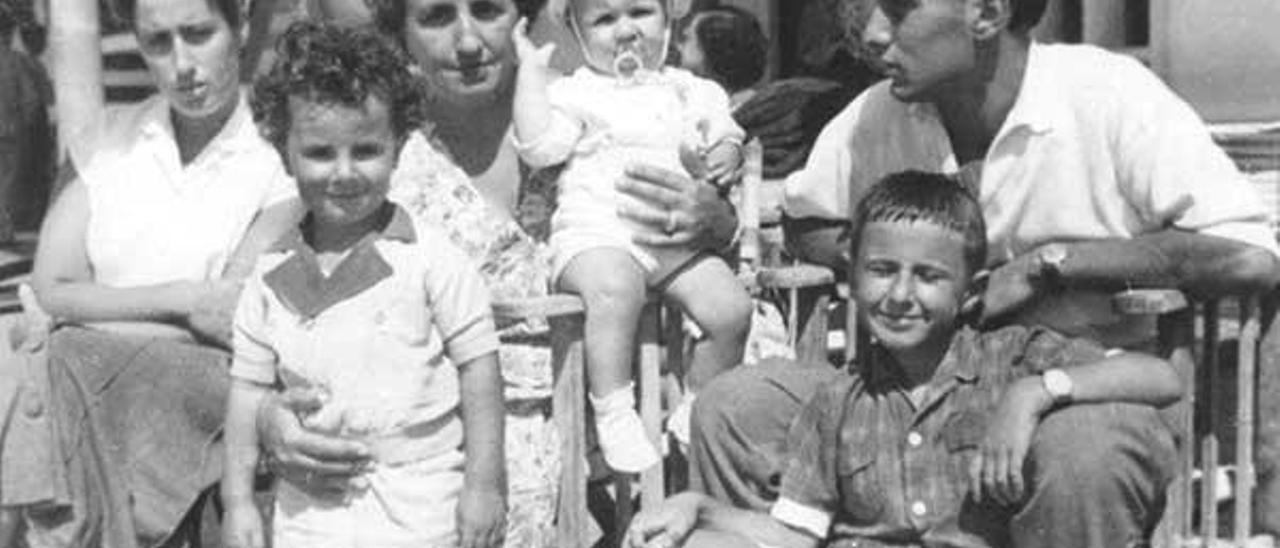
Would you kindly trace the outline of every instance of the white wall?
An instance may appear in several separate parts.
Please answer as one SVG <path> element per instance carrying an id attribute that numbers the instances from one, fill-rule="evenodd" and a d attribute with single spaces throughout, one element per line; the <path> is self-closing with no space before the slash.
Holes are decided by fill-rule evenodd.
<path id="1" fill-rule="evenodd" d="M 1251 121 L 1280 120 L 1280 0 L 1152 0 L 1153 66 L 1175 90 L 1192 103 L 1203 116 L 1212 121 Z"/>

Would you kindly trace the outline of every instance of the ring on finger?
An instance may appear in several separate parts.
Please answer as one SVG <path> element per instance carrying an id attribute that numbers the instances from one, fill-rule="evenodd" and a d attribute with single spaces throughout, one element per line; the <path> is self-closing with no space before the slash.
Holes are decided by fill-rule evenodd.
<path id="1" fill-rule="evenodd" d="M 667 234 L 674 234 L 678 229 L 676 214 L 674 210 L 672 210 L 667 212 L 665 221 L 664 230 Z"/>

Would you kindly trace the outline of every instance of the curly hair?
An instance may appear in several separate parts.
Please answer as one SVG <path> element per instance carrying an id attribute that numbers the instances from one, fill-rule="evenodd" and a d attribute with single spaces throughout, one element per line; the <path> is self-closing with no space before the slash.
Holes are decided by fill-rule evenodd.
<path id="1" fill-rule="evenodd" d="M 407 16 L 407 0 L 364 0 L 372 12 L 374 26 L 380 34 L 392 38 L 396 44 L 403 46 L 402 38 Z M 548 0 L 513 0 L 518 13 L 523 17 L 527 17 L 531 23 L 535 20 Z"/>
<path id="2" fill-rule="evenodd" d="M 388 106 L 393 134 L 401 140 L 426 121 L 426 107 L 422 85 L 408 70 L 409 62 L 404 53 L 370 30 L 305 21 L 290 25 L 276 45 L 277 57 L 269 72 L 255 82 L 251 102 L 251 109 L 262 136 L 282 152 L 292 123 L 289 102 L 292 96 L 320 103 L 361 109 L 370 97 L 377 97 Z"/>
<path id="3" fill-rule="evenodd" d="M 244 21 L 244 15 L 240 0 L 206 0 L 208 6 L 220 15 L 232 29 L 239 29 Z M 108 3 L 115 18 L 131 29 L 135 23 L 137 0 L 110 0 Z"/>
<path id="4" fill-rule="evenodd" d="M 723 5 L 691 14 L 687 20 L 689 24 L 695 25 L 693 32 L 703 53 L 708 75 L 731 93 L 751 87 L 764 76 L 768 55 L 768 41 L 756 17 L 750 12 L 733 5 Z"/>

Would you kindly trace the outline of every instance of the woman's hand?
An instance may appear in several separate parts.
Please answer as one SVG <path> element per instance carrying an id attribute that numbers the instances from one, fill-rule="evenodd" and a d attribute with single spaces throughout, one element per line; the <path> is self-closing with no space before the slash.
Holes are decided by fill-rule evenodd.
<path id="1" fill-rule="evenodd" d="M 216 280 L 201 284 L 186 320 L 188 326 L 201 340 L 227 348 L 231 347 L 232 322 L 240 293 L 243 287 L 242 282 L 231 280 Z"/>
<path id="2" fill-rule="evenodd" d="M 632 165 L 627 168 L 625 177 L 616 183 L 616 188 L 637 200 L 623 202 L 618 213 L 625 218 L 649 227 L 650 231 L 637 231 L 632 237 L 637 244 L 657 247 L 687 247 L 717 252 L 727 247 L 732 241 L 737 228 L 737 218 L 733 206 L 719 194 L 714 186 L 691 178 L 682 173 L 650 165 Z"/>
<path id="3" fill-rule="evenodd" d="M 340 493 L 347 489 L 352 478 L 361 472 L 369 463 L 368 449 L 361 443 L 305 430 L 299 419 L 299 414 L 317 410 L 323 402 L 317 390 L 289 389 L 282 393 L 273 393 L 265 397 L 257 412 L 257 429 L 263 450 L 277 475 L 297 488 L 315 493 Z"/>
<path id="4" fill-rule="evenodd" d="M 460 536 L 460 548 L 496 548 L 502 546 L 506 527 L 505 519 L 507 510 L 505 498 L 498 490 L 467 486 L 462 490 L 457 507 L 457 519 Z"/>

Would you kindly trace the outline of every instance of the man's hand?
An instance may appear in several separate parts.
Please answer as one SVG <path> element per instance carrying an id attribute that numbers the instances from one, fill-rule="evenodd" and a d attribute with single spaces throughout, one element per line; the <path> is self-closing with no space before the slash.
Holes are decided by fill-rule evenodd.
<path id="1" fill-rule="evenodd" d="M 697 524 L 700 504 L 702 495 L 698 493 L 686 492 L 670 497 L 655 509 L 643 511 L 632 520 L 625 540 L 627 548 L 673 548 L 681 545 L 684 540 L 693 530 Z"/>
<path id="2" fill-rule="evenodd" d="M 1044 286 L 1043 282 L 1040 278 L 1040 264 L 1037 250 L 1014 258 L 991 272 L 983 299 L 982 323 L 999 320 L 1024 308 L 1035 299 Z"/>
<path id="3" fill-rule="evenodd" d="M 503 545 L 506 526 L 506 501 L 502 493 L 494 489 L 468 487 L 463 488 L 457 507 L 457 518 L 460 535 L 460 548 L 495 548 Z"/>
<path id="4" fill-rule="evenodd" d="M 649 165 L 632 165 L 627 168 L 625 177 L 616 184 L 618 190 L 637 200 L 623 202 L 618 213 L 623 217 L 649 227 L 649 231 L 637 231 L 632 238 L 638 244 L 657 247 L 687 247 L 718 252 L 730 243 L 737 228 L 736 214 L 727 200 L 721 198 L 714 186 L 691 178 L 685 174 Z"/>
<path id="5" fill-rule="evenodd" d="M 231 280 L 216 280 L 201 284 L 203 289 L 195 298 L 195 302 L 187 318 L 188 327 L 203 341 L 230 349 L 231 341 L 232 323 L 239 296 L 243 287 L 242 282 Z"/>
<path id="6" fill-rule="evenodd" d="M 321 396 L 317 390 L 290 389 L 282 394 L 272 393 L 265 397 L 257 413 L 257 428 L 262 448 L 272 463 L 272 469 L 281 478 L 297 488 L 314 493 L 338 493 L 346 491 L 352 479 L 369 464 L 369 455 L 366 446 L 357 442 L 308 431 L 301 424 L 298 414 L 314 411 L 321 406 Z"/>
<path id="7" fill-rule="evenodd" d="M 228 506 L 223 524 L 223 544 L 228 548 L 266 548 L 266 542 L 262 518 L 252 500 L 248 500 Z"/>
<path id="8" fill-rule="evenodd" d="M 1000 504 L 1012 506 L 1021 503 L 1026 493 L 1023 466 L 1034 433 L 1043 412 L 1048 409 L 1052 401 L 1038 376 L 1022 378 L 1010 385 L 987 426 L 986 434 L 977 454 L 970 463 L 970 484 L 971 494 L 976 501 L 986 498 Z"/>

